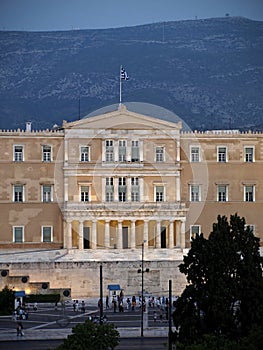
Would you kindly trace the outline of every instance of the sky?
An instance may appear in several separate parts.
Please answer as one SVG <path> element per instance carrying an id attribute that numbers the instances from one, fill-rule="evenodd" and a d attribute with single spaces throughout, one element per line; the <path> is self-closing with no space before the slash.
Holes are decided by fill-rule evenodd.
<path id="1" fill-rule="evenodd" d="M 0 30 L 52 31 L 57 30 L 88 29 L 117 28 L 116 27 L 132 26 L 157 22 L 198 19 L 217 17 L 224 17 L 227 13 L 231 16 L 239 16 L 246 17 L 250 19 L 263 21 L 263 0 L 0 0 Z"/>

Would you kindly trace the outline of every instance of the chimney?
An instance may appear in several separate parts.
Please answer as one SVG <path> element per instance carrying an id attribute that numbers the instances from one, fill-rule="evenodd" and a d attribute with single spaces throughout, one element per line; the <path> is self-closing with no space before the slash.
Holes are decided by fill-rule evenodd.
<path id="1" fill-rule="evenodd" d="M 31 122 L 26 122 L 26 130 L 27 132 L 31 132 Z"/>

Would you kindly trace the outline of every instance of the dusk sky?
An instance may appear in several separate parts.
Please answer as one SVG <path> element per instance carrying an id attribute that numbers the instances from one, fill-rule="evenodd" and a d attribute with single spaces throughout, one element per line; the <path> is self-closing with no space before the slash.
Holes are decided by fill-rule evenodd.
<path id="1" fill-rule="evenodd" d="M 93 29 L 129 26 L 165 21 L 184 20 L 217 17 L 224 17 L 227 13 L 231 16 L 240 16 L 255 20 L 263 21 L 263 0 L 0 0 L 0 30 L 24 30 L 31 31 L 85 29 Z"/>

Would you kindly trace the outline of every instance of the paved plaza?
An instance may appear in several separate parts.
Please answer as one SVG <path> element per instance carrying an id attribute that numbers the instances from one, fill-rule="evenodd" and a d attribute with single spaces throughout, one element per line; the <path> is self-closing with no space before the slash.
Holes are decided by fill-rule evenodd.
<path id="1" fill-rule="evenodd" d="M 68 301 L 63 308 L 59 302 L 57 310 L 52 304 L 39 304 L 37 311 L 34 311 L 32 305 L 29 306 L 29 313 L 28 320 L 23 320 L 22 322 L 24 329 L 24 336 L 19 338 L 27 340 L 65 339 L 72 331 L 72 327 L 79 323 L 83 323 L 90 316 L 99 316 L 99 310 L 97 304 L 97 300 L 93 299 L 84 300 L 85 304 L 85 312 L 80 310 L 74 311 L 72 301 Z M 114 323 L 120 334 L 121 338 L 137 337 L 141 337 L 141 310 L 139 307 L 134 311 L 124 309 L 124 312 L 114 312 L 112 308 L 104 310 L 104 314 L 106 315 L 108 322 Z M 154 320 L 154 310 L 158 311 L 157 308 L 148 308 L 144 315 L 144 337 L 168 337 L 168 322 L 164 316 L 162 320 Z M 12 315 L 8 316 L 0 316 L 0 341 L 13 341 L 17 339 L 16 324 L 16 320 L 12 319 Z"/>

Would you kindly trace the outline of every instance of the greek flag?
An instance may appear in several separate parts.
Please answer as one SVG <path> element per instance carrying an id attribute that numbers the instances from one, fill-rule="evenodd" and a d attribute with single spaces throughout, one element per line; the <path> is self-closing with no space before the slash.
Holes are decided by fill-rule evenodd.
<path id="1" fill-rule="evenodd" d="M 121 67 L 120 76 L 121 76 L 121 80 L 129 80 L 129 77 L 127 73 L 123 67 Z"/>

